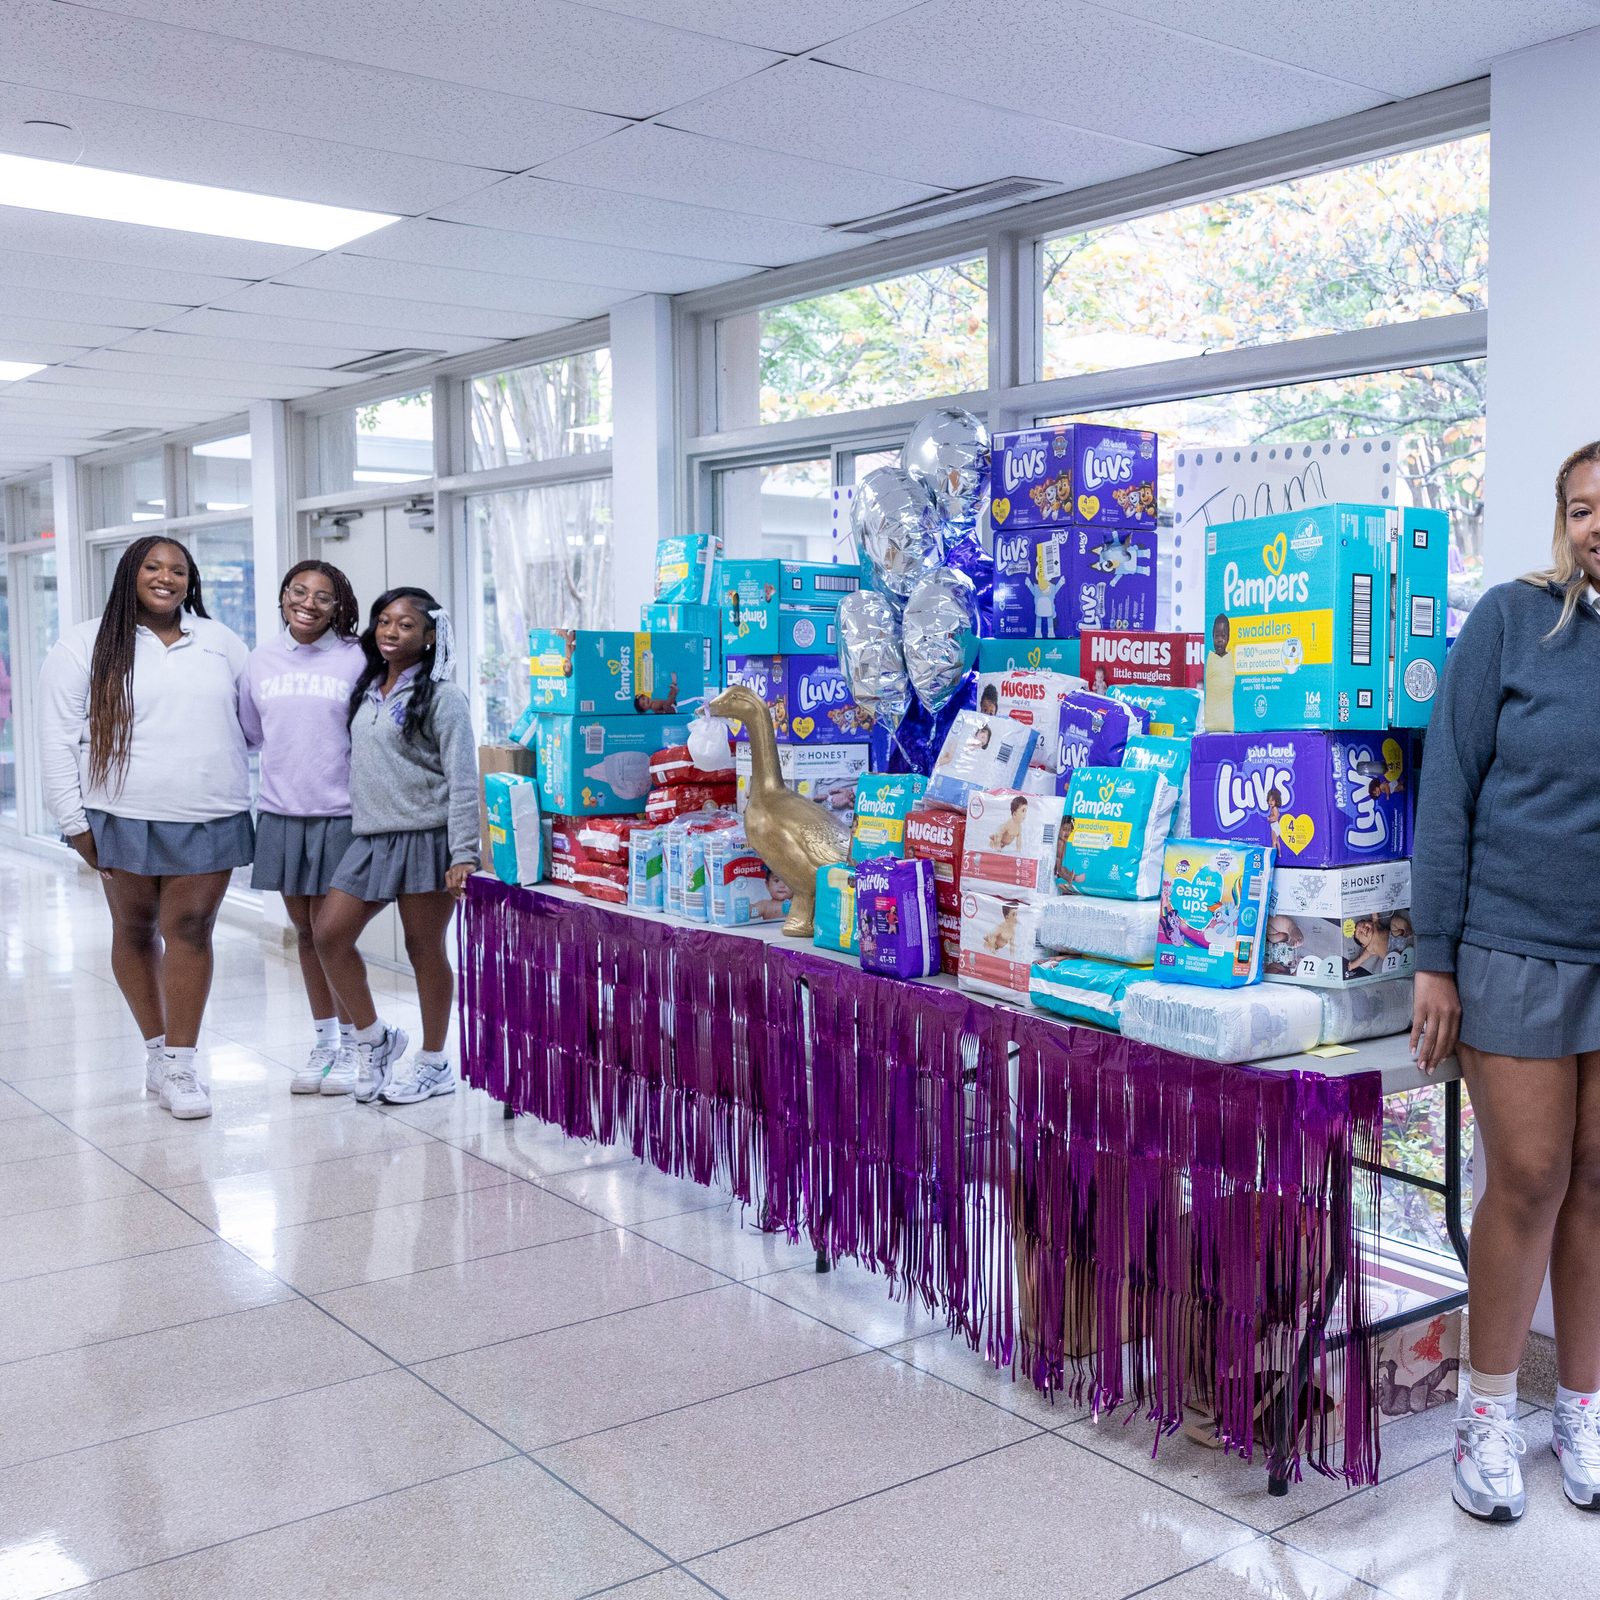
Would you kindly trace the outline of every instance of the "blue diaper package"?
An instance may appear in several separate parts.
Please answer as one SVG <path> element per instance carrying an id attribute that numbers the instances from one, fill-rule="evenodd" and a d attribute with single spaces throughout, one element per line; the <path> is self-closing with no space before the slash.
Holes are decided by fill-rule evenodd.
<path id="1" fill-rule="evenodd" d="M 1059 879 L 1066 892 L 1128 900 L 1155 899 L 1161 890 L 1163 853 L 1179 792 L 1158 771 L 1086 766 L 1073 771 L 1068 785 L 1066 815 L 1063 821 Z"/>
<path id="2" fill-rule="evenodd" d="M 1109 697 L 1138 708 L 1145 714 L 1147 733 L 1157 736 L 1190 739 L 1200 728 L 1203 699 L 1202 691 L 1196 689 L 1135 684 L 1111 686 L 1106 692 Z"/>
<path id="3" fill-rule="evenodd" d="M 1078 689 L 1062 698 L 1059 711 L 1060 757 L 1058 793 L 1066 793 L 1071 774 L 1078 767 L 1110 767 L 1120 765 L 1127 738 L 1148 731 L 1146 713 L 1137 705 Z"/>
<path id="4" fill-rule="evenodd" d="M 1072 1020 L 1119 1031 L 1123 1000 L 1130 983 L 1153 976 L 1149 968 L 1130 967 L 1084 957 L 1055 956 L 1034 962 L 1030 970 L 1029 999 L 1035 1007 Z"/>
<path id="5" fill-rule="evenodd" d="M 1182 838 L 1168 843 L 1165 853 L 1155 969 L 1160 979 L 1215 988 L 1234 988 L 1259 982 L 1262 976 L 1264 939 L 1275 855 L 1271 847 Z"/>
<path id="6" fill-rule="evenodd" d="M 994 631 L 1000 638 L 1050 640 L 1075 637 L 1078 631 L 1073 601 L 1071 554 L 1075 530 L 1066 527 L 1049 529 L 1027 528 L 995 534 Z"/>
<path id="7" fill-rule="evenodd" d="M 1192 756 L 1192 742 L 1186 738 L 1141 734 L 1129 737 L 1123 753 L 1122 767 L 1134 770 L 1153 770 L 1162 774 L 1179 792 L 1179 799 L 1173 815 L 1172 830 L 1177 836 L 1186 836 L 1191 832 L 1189 775 Z"/>
<path id="8" fill-rule="evenodd" d="M 900 858 L 905 856 L 905 818 L 921 803 L 928 781 L 917 774 L 899 775 L 868 774 L 857 779 L 850 859 L 854 864 L 885 856 Z"/>
<path id="9" fill-rule="evenodd" d="M 979 639 L 977 667 L 980 674 L 1015 670 L 1044 670 L 1080 677 L 1080 642 L 1076 639 L 1027 640 L 1001 637 Z M 999 583 L 997 562 L 996 588 L 998 593 Z"/>
<path id="10" fill-rule="evenodd" d="M 1024 527 L 1046 527 L 1070 523 L 1154 529 L 1157 521 L 1158 445 L 1156 434 L 1085 421 L 997 434 L 992 437 L 991 523 L 996 532 Z"/>
<path id="11" fill-rule="evenodd" d="M 859 954 L 855 872 L 843 863 L 818 868 L 816 880 L 813 943 L 820 948 Z"/>
<path id="12" fill-rule="evenodd" d="M 713 534 L 700 533 L 691 535 L 662 537 L 657 543 L 654 589 L 657 602 L 672 603 L 705 604 L 711 595 L 714 566 L 720 550 L 720 536 Z"/>
<path id="13" fill-rule="evenodd" d="M 665 859 L 665 829 L 651 828 L 635 828 L 629 836 L 629 881 L 628 904 L 636 909 L 665 911 L 666 864 Z"/>
<path id="14" fill-rule="evenodd" d="M 483 778 L 492 870 L 501 881 L 514 886 L 538 883 L 544 875 L 543 837 L 536 781 L 530 776 L 492 771 Z"/>
<path id="15" fill-rule="evenodd" d="M 1075 527 L 1071 531 L 1069 579 L 1072 634 L 1091 629 L 1141 633 L 1155 629 L 1158 621 L 1157 532 L 1153 529 Z"/>

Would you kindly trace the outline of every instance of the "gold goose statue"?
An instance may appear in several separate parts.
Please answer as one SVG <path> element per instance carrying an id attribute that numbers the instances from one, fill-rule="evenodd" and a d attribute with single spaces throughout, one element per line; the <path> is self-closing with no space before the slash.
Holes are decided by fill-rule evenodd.
<path id="1" fill-rule="evenodd" d="M 738 685 L 726 689 L 707 707 L 711 715 L 736 719 L 746 725 L 751 754 L 752 772 L 743 824 L 750 846 L 791 890 L 791 911 L 782 929 L 787 936 L 810 938 L 814 932 L 816 876 L 820 867 L 843 862 L 848 856 L 849 838 L 824 807 L 786 788 L 782 779 L 771 711 L 750 688 Z"/>

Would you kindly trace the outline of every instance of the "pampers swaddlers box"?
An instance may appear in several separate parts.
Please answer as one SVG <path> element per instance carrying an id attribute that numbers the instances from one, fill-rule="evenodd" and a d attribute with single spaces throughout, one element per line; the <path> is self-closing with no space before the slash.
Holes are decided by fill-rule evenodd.
<path id="1" fill-rule="evenodd" d="M 1206 601 L 1208 615 L 1227 617 L 1233 670 L 1233 709 L 1235 730 L 1380 728 L 1386 725 L 1390 611 L 1390 553 L 1388 515 L 1381 507 L 1333 504 L 1207 528 Z"/>
<path id="2" fill-rule="evenodd" d="M 1393 508 L 1387 513 L 1391 537 L 1393 600 L 1389 725 L 1397 727 L 1421 727 L 1428 722 L 1443 669 L 1447 645 L 1449 521 L 1446 513 L 1417 507 Z"/>
<path id="3" fill-rule="evenodd" d="M 857 779 L 850 859 L 854 863 L 885 856 L 900 858 L 906 854 L 906 820 L 919 804 L 927 787 L 927 780 L 919 775 L 893 775 L 871 774 Z"/>
<path id="4" fill-rule="evenodd" d="M 1076 639 L 1035 640 L 1031 642 L 1012 638 L 981 638 L 978 642 L 977 668 L 981 673 L 1002 672 L 1020 669 L 1053 671 L 1068 676 L 1079 676 L 1080 647 Z"/>
<path id="5" fill-rule="evenodd" d="M 1163 851 L 1178 793 L 1159 771 L 1110 767 L 1082 767 L 1073 773 L 1068 787 L 1059 879 L 1066 891 L 1122 899 L 1154 899 L 1161 890 Z"/>
<path id="6" fill-rule="evenodd" d="M 993 435 L 990 520 L 996 532 L 1023 527 L 1047 527 L 1072 523 L 1147 528 L 1156 526 L 1157 438 L 1154 433 L 1082 423 Z"/>
<path id="7" fill-rule="evenodd" d="M 1270 848 L 1199 840 L 1177 840 L 1166 845 L 1155 969 L 1159 978 L 1217 988 L 1230 988 L 1258 982 L 1262 971 L 1263 933 L 1271 887 L 1273 852 Z"/>
<path id="8" fill-rule="evenodd" d="M 1077 632 L 1071 569 L 1072 531 L 1070 528 L 997 531 L 994 538 L 994 622 L 996 635 L 1002 638 L 1047 640 L 1073 637 Z"/>
<path id="9" fill-rule="evenodd" d="M 1406 857 L 1411 849 L 1411 796 L 1414 785 L 1409 736 L 1404 733 L 1290 733 L 1202 734 L 1193 740 L 1190 779 L 1192 830 L 1198 837 L 1235 840 L 1275 846 L 1283 865 L 1313 867 L 1353 865 Z"/>
<path id="10" fill-rule="evenodd" d="M 929 861 L 880 858 L 862 864 L 856 872 L 856 910 L 859 953 L 863 969 L 906 979 L 928 976 L 939 970 L 940 957 L 933 869 Z"/>

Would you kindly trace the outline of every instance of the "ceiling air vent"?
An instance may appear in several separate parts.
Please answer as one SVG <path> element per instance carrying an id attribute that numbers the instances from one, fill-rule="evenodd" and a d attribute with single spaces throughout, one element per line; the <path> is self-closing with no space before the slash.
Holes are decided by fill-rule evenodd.
<path id="1" fill-rule="evenodd" d="M 421 361 L 435 359 L 443 356 L 445 352 L 437 349 L 403 348 L 373 354 L 338 365 L 332 370 L 355 374 L 377 374 L 386 372 Z"/>
<path id="2" fill-rule="evenodd" d="M 123 427 L 92 437 L 92 441 L 112 445 L 124 443 L 157 435 L 161 430 L 149 427 Z"/>
<path id="3" fill-rule="evenodd" d="M 833 231 L 846 234 L 873 235 L 892 235 L 911 231 L 936 222 L 948 222 L 962 217 L 1031 199 L 1048 190 L 1057 189 L 1060 185 L 1041 180 L 1014 177 L 999 180 L 834 226 Z"/>

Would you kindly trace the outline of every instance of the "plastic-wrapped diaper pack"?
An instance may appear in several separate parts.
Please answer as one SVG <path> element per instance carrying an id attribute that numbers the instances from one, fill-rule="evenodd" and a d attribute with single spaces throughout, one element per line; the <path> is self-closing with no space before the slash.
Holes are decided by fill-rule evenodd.
<path id="1" fill-rule="evenodd" d="M 1081 767 L 1106 767 L 1120 765 L 1127 740 L 1134 735 L 1147 731 L 1147 717 L 1139 707 L 1081 689 L 1061 697 L 1059 720 L 1060 748 L 1060 774 L 1058 792 L 1064 792 L 1071 773 Z"/>
<path id="2" fill-rule="evenodd" d="M 543 830 L 536 783 L 531 777 L 498 772 L 485 775 L 484 784 L 492 869 L 502 882 L 513 885 L 529 885 L 539 882 L 544 874 Z"/>
<path id="3" fill-rule="evenodd" d="M 853 869 L 843 864 L 833 864 L 818 869 L 816 881 L 813 944 L 821 948 L 857 954 L 859 948 L 856 909 L 856 875 Z"/>
<path id="4" fill-rule="evenodd" d="M 1047 954 L 1039 939 L 1040 921 L 1046 902 L 1029 902 L 963 891 L 960 930 L 959 984 L 961 988 L 1015 1002 L 1027 1002 L 1031 966 Z"/>
<path id="5" fill-rule="evenodd" d="M 996 790 L 973 793 L 968 804 L 960 877 L 963 888 L 1014 898 L 1056 897 L 1056 873 L 1065 800 L 1058 796 L 1041 797 L 1010 790 Z"/>
<path id="6" fill-rule="evenodd" d="M 1141 734 L 1130 737 L 1124 749 L 1122 764 L 1126 769 L 1159 771 L 1178 791 L 1179 795 L 1170 830 L 1175 837 L 1187 837 L 1191 834 L 1189 773 L 1192 746 L 1187 738 Z"/>
<path id="7" fill-rule="evenodd" d="M 1158 771 L 1086 765 L 1073 773 L 1067 790 L 1059 880 L 1066 891 L 1122 899 L 1153 899 L 1160 893 L 1163 853 L 1178 792 Z"/>
<path id="8" fill-rule="evenodd" d="M 1323 1019 L 1321 997 L 1313 991 L 1288 986 L 1259 984 L 1223 991 L 1179 983 L 1140 980 L 1128 986 L 1123 998 L 1122 1031 L 1126 1037 L 1166 1049 L 1222 1063 L 1239 1063 L 1299 1054 L 1317 1046 L 1322 1036 Z"/>
<path id="9" fill-rule="evenodd" d="M 1040 941 L 1049 949 L 1147 969 L 1155 961 L 1159 908 L 1157 900 L 1129 901 L 1082 895 L 1065 895 L 1044 904 L 1040 925 Z"/>
<path id="10" fill-rule="evenodd" d="M 1078 1022 L 1086 1022 L 1114 1030 L 1119 1029 L 1123 998 L 1130 984 L 1149 976 L 1148 969 L 1131 968 L 1080 957 L 1054 956 L 1034 963 L 1030 975 L 1030 999 L 1036 1007 Z"/>
<path id="11" fill-rule="evenodd" d="M 1320 990 L 1322 1009 L 1321 1045 L 1332 1045 L 1388 1036 L 1407 1031 L 1412 1021 L 1414 983 L 1411 979 L 1397 979 L 1349 988 Z"/>
<path id="12" fill-rule="evenodd" d="M 665 909 L 665 884 L 664 829 L 638 828 L 633 831 L 628 840 L 630 873 L 628 903 L 639 909 L 661 911 Z"/>
<path id="13" fill-rule="evenodd" d="M 879 857 L 861 864 L 856 871 L 856 911 L 859 951 L 862 969 L 906 979 L 925 977 L 940 970 L 940 955 L 933 864 L 923 859 L 903 860 L 892 857 Z"/>
<path id="14" fill-rule="evenodd" d="M 964 711 L 956 715 L 944 740 L 926 791 L 927 801 L 965 812 L 971 794 L 985 789 L 1016 789 L 1037 748 L 1038 731 L 1009 718 Z"/>
<path id="15" fill-rule="evenodd" d="M 790 890 L 750 846 L 741 826 L 719 830 L 706 835 L 706 864 L 709 922 L 714 925 L 732 927 L 780 920 L 788 915 L 791 902 Z"/>
<path id="16" fill-rule="evenodd" d="M 1198 840 L 1175 840 L 1166 844 L 1155 969 L 1162 978 L 1214 988 L 1228 988 L 1257 983 L 1263 963 L 1263 934 L 1270 894 L 1274 852 L 1262 846 Z"/>
<path id="17" fill-rule="evenodd" d="M 1109 697 L 1120 700 L 1144 713 L 1148 733 L 1155 736 L 1189 738 L 1203 729 L 1203 691 L 1199 689 L 1137 684 L 1112 686 L 1106 691 Z"/>
<path id="18" fill-rule="evenodd" d="M 1032 766 L 1054 774 L 1060 769 L 1060 708 L 1069 694 L 1086 688 L 1080 678 L 1055 671 L 1026 669 L 980 672 L 977 680 L 978 708 L 983 713 L 1008 717 L 1036 729 L 1040 736 L 1032 760 Z"/>
<path id="19" fill-rule="evenodd" d="M 919 775 L 895 775 L 867 774 L 857 779 L 850 860 L 858 863 L 881 856 L 902 857 L 906 854 L 906 818 L 919 806 L 928 781 Z"/>

